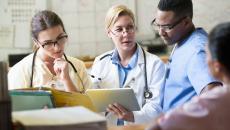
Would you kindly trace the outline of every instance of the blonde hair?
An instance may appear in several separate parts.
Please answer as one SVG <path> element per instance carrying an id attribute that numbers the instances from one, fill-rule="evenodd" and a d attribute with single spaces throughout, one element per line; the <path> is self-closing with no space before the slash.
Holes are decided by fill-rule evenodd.
<path id="1" fill-rule="evenodd" d="M 116 6 L 112 6 L 108 11 L 106 15 L 105 22 L 105 26 L 106 30 L 110 29 L 116 22 L 119 17 L 122 16 L 126 15 L 130 16 L 133 21 L 134 25 L 135 24 L 135 20 L 133 12 L 128 8 L 124 5 L 114 5 Z"/>

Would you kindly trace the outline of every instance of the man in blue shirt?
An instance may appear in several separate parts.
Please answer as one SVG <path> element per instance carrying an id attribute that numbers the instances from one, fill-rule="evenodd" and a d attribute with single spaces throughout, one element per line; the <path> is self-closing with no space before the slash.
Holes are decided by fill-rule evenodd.
<path id="1" fill-rule="evenodd" d="M 212 77 L 208 71 L 208 67 L 205 61 L 206 55 L 204 49 L 207 42 L 207 33 L 201 28 L 195 28 L 195 27 L 192 21 L 193 13 L 193 6 L 191 0 L 160 0 L 157 11 L 156 18 L 152 22 L 155 29 L 158 30 L 159 34 L 163 40 L 167 45 L 171 45 L 175 44 L 173 51 L 169 59 L 168 68 L 165 81 L 165 85 L 161 92 L 161 103 L 164 112 L 168 110 L 184 103 L 190 100 L 193 96 L 198 95 L 216 86 L 221 84 Z"/>

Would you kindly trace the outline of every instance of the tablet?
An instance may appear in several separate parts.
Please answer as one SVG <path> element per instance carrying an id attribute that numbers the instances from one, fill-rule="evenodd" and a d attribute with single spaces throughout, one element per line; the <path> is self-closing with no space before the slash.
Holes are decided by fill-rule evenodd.
<path id="1" fill-rule="evenodd" d="M 109 104 L 118 103 L 125 107 L 127 109 L 131 111 L 136 111 L 140 110 L 140 108 L 134 93 L 133 89 L 129 88 L 111 88 L 109 89 L 87 89 L 86 94 L 89 96 L 98 112 L 105 112 Z"/>
<path id="2" fill-rule="evenodd" d="M 13 112 L 14 111 L 31 110 L 36 109 L 53 108 L 55 107 L 53 100 L 53 98 L 51 92 L 44 91 L 40 90 L 10 90 L 9 93 L 11 97 L 12 105 Z"/>

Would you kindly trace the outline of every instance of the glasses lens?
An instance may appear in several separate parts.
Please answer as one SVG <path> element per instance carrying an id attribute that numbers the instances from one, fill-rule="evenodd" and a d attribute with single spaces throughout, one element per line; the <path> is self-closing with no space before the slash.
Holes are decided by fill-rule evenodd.
<path id="1" fill-rule="evenodd" d="M 129 25 L 126 29 L 127 33 L 133 33 L 134 31 L 134 27 L 135 29 L 134 25 Z"/>
<path id="2" fill-rule="evenodd" d="M 42 45 L 43 48 L 47 50 L 50 50 L 57 45 L 55 44 L 58 44 L 58 46 L 63 46 L 67 41 L 67 37 L 69 36 L 65 35 L 63 36 L 62 36 L 58 38 L 57 39 L 56 41 L 52 42 L 47 42 Z"/>
<path id="3" fill-rule="evenodd" d="M 177 21 L 176 22 L 172 24 L 160 25 L 156 23 L 156 19 L 153 20 L 151 24 L 152 24 L 155 30 L 159 31 L 160 29 L 166 32 L 169 32 L 176 26 L 180 23 L 182 22 L 180 21 L 184 21 L 182 20 L 186 18 L 187 17 L 183 17 Z"/>
<path id="4" fill-rule="evenodd" d="M 169 32 L 171 30 L 171 26 L 165 25 L 159 25 L 154 22 L 152 25 L 153 25 L 154 30 L 159 31 L 160 29 L 166 32 Z"/>
<path id="5" fill-rule="evenodd" d="M 160 26 L 159 26 L 155 23 L 152 24 L 154 30 L 159 31 L 160 30 Z"/>
<path id="6" fill-rule="evenodd" d="M 44 49 L 48 50 L 52 49 L 52 48 L 54 44 L 53 42 L 48 42 L 46 43 L 45 43 L 42 45 Z"/>
<path id="7" fill-rule="evenodd" d="M 121 27 L 114 29 L 116 30 L 111 31 L 113 30 L 110 31 L 115 35 L 119 37 L 123 35 L 125 32 L 129 34 L 130 34 L 134 33 L 135 29 L 134 25 L 129 25 L 126 27 Z"/>
<path id="8" fill-rule="evenodd" d="M 169 26 L 161 26 L 160 28 L 166 32 L 169 32 L 171 29 L 171 27 Z"/>
<path id="9" fill-rule="evenodd" d="M 67 41 L 67 36 L 63 36 L 61 37 L 57 40 L 57 44 L 62 45 L 66 43 Z"/>

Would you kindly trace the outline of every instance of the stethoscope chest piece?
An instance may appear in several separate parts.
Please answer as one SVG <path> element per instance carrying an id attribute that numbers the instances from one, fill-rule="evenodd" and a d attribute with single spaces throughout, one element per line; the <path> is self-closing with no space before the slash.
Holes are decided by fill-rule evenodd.
<path id="1" fill-rule="evenodd" d="M 145 99 L 149 99 L 152 98 L 153 95 L 151 91 L 145 91 L 144 94 Z"/>

